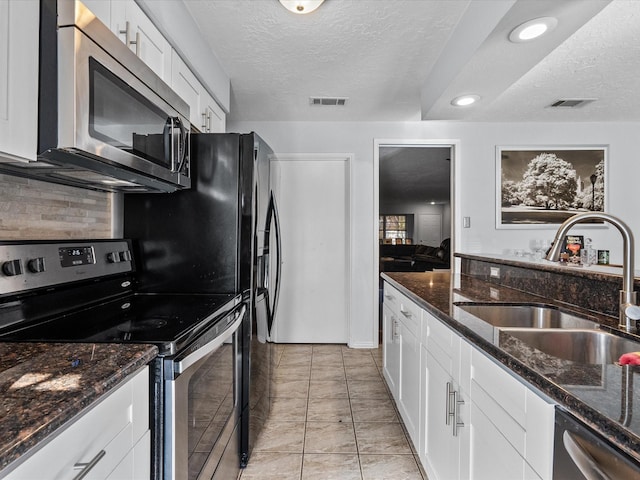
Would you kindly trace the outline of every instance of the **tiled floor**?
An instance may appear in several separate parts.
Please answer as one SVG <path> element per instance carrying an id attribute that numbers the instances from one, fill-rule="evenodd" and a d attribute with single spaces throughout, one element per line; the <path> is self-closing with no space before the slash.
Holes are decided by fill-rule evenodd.
<path id="1" fill-rule="evenodd" d="M 256 445 L 248 466 L 240 475 L 241 480 L 272 480 L 422 480 L 427 477 L 421 472 L 418 459 L 411 445 L 382 377 L 382 349 L 367 350 L 353 349 L 338 345 L 277 345 L 276 382 L 271 415 Z"/>

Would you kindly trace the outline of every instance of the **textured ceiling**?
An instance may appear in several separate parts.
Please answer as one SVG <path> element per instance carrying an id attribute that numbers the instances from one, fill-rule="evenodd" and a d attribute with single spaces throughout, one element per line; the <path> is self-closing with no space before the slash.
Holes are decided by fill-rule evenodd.
<path id="1" fill-rule="evenodd" d="M 232 97 L 230 120 L 299 121 L 392 121 L 449 119 L 479 121 L 640 121 L 640 96 L 636 92 L 637 77 L 640 72 L 640 0 L 328 0 L 316 11 L 307 15 L 293 15 L 274 0 L 183 0 L 231 79 Z M 558 27 L 540 41 L 523 44 L 509 43 L 505 36 L 522 21 L 546 14 L 559 18 Z M 596 102 L 577 109 L 547 109 L 555 99 L 578 97 L 597 98 Z M 310 96 L 349 97 L 347 107 L 310 107 Z M 478 93 L 483 99 L 475 106 L 461 109 L 450 106 L 450 99 L 462 93 Z"/>
<path id="2" fill-rule="evenodd" d="M 444 1 L 422 0 L 328 0 L 316 11 L 307 15 L 296 15 L 287 11 L 275 0 L 184 0 L 231 79 L 232 93 L 231 118 L 243 120 L 420 120 L 420 93 L 424 79 L 437 59 L 453 28 L 465 10 L 468 0 Z M 347 107 L 310 107 L 310 96 L 349 97 Z"/>
<path id="3" fill-rule="evenodd" d="M 379 199 L 381 211 L 400 202 L 407 204 L 448 203 L 450 199 L 451 169 L 451 149 L 447 148 L 428 146 L 401 146 L 399 147 L 381 147 L 379 154 Z"/>

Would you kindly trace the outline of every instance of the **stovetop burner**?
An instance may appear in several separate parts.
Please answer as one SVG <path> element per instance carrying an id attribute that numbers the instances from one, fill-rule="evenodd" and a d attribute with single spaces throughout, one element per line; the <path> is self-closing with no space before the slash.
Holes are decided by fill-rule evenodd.
<path id="1" fill-rule="evenodd" d="M 132 322 L 127 322 L 127 324 L 118 325 L 118 329 L 124 333 L 142 332 L 166 327 L 171 318 L 159 318 L 155 317 L 157 318 L 142 319 Z"/>
<path id="2" fill-rule="evenodd" d="M 131 294 L 101 304 L 62 314 L 33 323 L 25 322 L 5 328 L 0 334 L 0 341 L 96 342 L 103 343 L 148 343 L 157 345 L 161 355 L 171 355 L 190 343 L 202 331 L 212 326 L 227 313 L 234 309 L 240 303 L 240 296 L 229 294 Z"/>

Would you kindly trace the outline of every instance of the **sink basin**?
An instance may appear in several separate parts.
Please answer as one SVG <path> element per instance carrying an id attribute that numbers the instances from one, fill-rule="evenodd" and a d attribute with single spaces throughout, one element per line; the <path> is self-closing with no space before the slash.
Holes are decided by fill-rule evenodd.
<path id="1" fill-rule="evenodd" d="M 572 330 L 550 329 L 502 329 L 500 336 L 500 343 L 504 343 L 506 334 L 517 338 L 529 346 L 554 357 L 586 364 L 611 364 L 618 361 L 622 354 L 635 351 L 640 351 L 640 343 L 600 330 L 576 329 Z"/>
<path id="2" fill-rule="evenodd" d="M 507 327 L 530 328 L 569 328 L 592 329 L 598 328 L 598 323 L 571 314 L 560 310 L 556 307 L 524 304 L 516 305 L 494 304 L 481 304 L 461 303 L 456 306 L 496 327 L 503 328 Z"/>

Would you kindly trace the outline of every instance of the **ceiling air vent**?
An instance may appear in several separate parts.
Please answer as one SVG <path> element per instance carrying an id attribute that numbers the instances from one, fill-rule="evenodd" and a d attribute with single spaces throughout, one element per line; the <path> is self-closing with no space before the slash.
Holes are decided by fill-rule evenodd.
<path id="1" fill-rule="evenodd" d="M 315 106 L 345 106 L 348 98 L 344 97 L 310 97 L 310 105 Z"/>
<path id="2" fill-rule="evenodd" d="M 595 101 L 597 99 L 559 99 L 551 104 L 550 107 L 574 108 L 582 107 L 586 105 Z"/>

